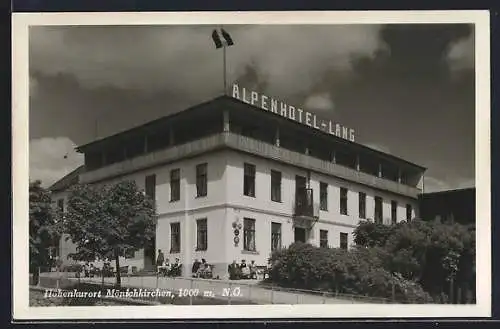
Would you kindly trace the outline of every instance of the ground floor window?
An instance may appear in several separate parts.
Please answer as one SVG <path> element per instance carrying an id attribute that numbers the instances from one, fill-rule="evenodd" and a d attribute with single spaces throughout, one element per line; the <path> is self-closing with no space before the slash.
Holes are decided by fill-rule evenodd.
<path id="1" fill-rule="evenodd" d="M 131 259 L 135 257 L 135 250 L 133 249 L 126 249 L 124 252 L 124 257 L 127 259 Z"/>
<path id="2" fill-rule="evenodd" d="M 181 237 L 180 236 L 180 223 L 171 223 L 171 248 L 170 252 L 172 253 L 176 253 L 180 252 Z"/>
<path id="3" fill-rule="evenodd" d="M 320 230 L 320 247 L 323 248 L 328 248 L 328 231 L 326 230 Z"/>
<path id="4" fill-rule="evenodd" d="M 207 236 L 207 220 L 208 219 L 204 218 L 202 219 L 198 219 L 197 222 L 197 250 L 207 250 L 208 245 Z"/>
<path id="5" fill-rule="evenodd" d="M 406 219 L 407 221 L 411 221 L 412 217 L 412 206 L 409 204 L 407 204 L 406 207 Z"/>
<path id="6" fill-rule="evenodd" d="M 282 244 L 281 241 L 281 223 L 277 223 L 273 222 L 271 224 L 271 251 L 279 250 L 280 249 Z"/>
<path id="7" fill-rule="evenodd" d="M 255 242 L 255 219 L 245 218 L 244 221 L 244 250 L 249 251 L 256 251 Z"/>
<path id="8" fill-rule="evenodd" d="M 341 232 L 340 235 L 340 248 L 346 250 L 348 249 L 348 234 L 343 232 Z"/>
<path id="9" fill-rule="evenodd" d="M 300 242 L 305 243 L 306 241 L 306 229 L 304 228 L 299 227 L 295 227 L 294 232 L 294 241 L 296 242 Z"/>

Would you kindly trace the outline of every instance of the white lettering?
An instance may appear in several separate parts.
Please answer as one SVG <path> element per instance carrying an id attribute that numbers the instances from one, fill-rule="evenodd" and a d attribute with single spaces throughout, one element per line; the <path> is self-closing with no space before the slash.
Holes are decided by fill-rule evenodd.
<path id="1" fill-rule="evenodd" d="M 271 99 L 271 112 L 278 113 L 278 101 L 274 99 Z"/>
<path id="2" fill-rule="evenodd" d="M 353 142 L 355 141 L 355 133 L 354 129 L 350 129 L 349 132 L 349 140 Z"/>
<path id="3" fill-rule="evenodd" d="M 302 116 L 303 110 L 299 108 L 297 110 L 299 114 L 299 122 L 302 123 Z"/>
<path id="4" fill-rule="evenodd" d="M 261 95 L 261 105 L 262 109 L 267 110 L 268 110 L 267 103 L 267 101 L 268 97 L 264 95 Z"/>
<path id="5" fill-rule="evenodd" d="M 237 84 L 233 84 L 233 88 L 232 95 L 233 98 L 239 99 L 239 86 Z"/>
<path id="6" fill-rule="evenodd" d="M 293 106 L 289 106 L 289 118 L 293 120 L 295 120 L 295 107 Z"/>
<path id="7" fill-rule="evenodd" d="M 326 121 L 319 118 L 314 114 L 304 110 L 285 103 L 261 94 L 255 91 L 248 91 L 244 87 L 240 89 L 239 85 L 233 82 L 232 91 L 232 97 L 245 103 L 260 107 L 261 109 L 272 112 L 314 128 L 319 129 L 341 138 L 347 139 L 353 142 L 355 141 L 355 130 L 350 128 L 344 127 L 329 120 Z M 45 294 L 50 295 L 52 291 L 46 291 Z M 296 117 L 296 110 L 298 114 Z"/>
<path id="8" fill-rule="evenodd" d="M 319 126 L 317 124 L 317 120 L 316 115 L 313 115 L 313 127 L 317 129 L 319 129 Z"/>
<path id="9" fill-rule="evenodd" d="M 311 113 L 306 111 L 306 125 L 311 126 Z"/>
<path id="10" fill-rule="evenodd" d="M 240 287 L 235 287 L 233 290 L 232 295 L 235 296 L 240 296 L 241 292 L 241 291 Z"/>
<path id="11" fill-rule="evenodd" d="M 287 104 L 282 102 L 280 102 L 281 110 L 281 115 L 285 117 L 287 117 Z"/>
<path id="12" fill-rule="evenodd" d="M 348 139 L 348 129 L 346 127 L 342 127 L 342 136 L 344 139 Z"/>
<path id="13" fill-rule="evenodd" d="M 258 93 L 254 91 L 252 91 L 251 94 L 251 104 L 254 105 L 255 105 L 256 101 L 257 103 L 258 97 Z"/>
<path id="14" fill-rule="evenodd" d="M 249 102 L 246 98 L 246 90 L 247 89 L 243 88 L 242 95 L 242 101 L 248 104 L 249 104 Z"/>

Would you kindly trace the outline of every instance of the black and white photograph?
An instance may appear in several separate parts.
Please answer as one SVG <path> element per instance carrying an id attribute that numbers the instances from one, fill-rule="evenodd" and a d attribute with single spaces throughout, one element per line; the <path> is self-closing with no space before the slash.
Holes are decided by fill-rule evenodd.
<path id="1" fill-rule="evenodd" d="M 489 20 L 487 11 L 448 12 L 415 15 L 411 12 L 231 13 L 26 14 L 13 17 L 13 201 L 14 316 L 25 319 L 173 318 L 422 317 L 489 316 L 491 310 L 489 134 Z"/>

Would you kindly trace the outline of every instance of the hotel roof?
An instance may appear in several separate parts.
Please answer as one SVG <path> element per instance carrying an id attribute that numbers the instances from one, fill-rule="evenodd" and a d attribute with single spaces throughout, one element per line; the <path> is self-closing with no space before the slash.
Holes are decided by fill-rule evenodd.
<path id="1" fill-rule="evenodd" d="M 224 108 L 234 109 L 238 111 L 245 111 L 255 113 L 260 113 L 260 115 L 266 116 L 271 120 L 276 120 L 281 123 L 291 125 L 305 132 L 312 133 L 327 138 L 340 144 L 346 145 L 354 151 L 360 151 L 364 153 L 370 153 L 394 162 L 401 163 L 422 171 L 427 170 L 423 166 L 413 163 L 401 158 L 340 137 L 328 133 L 319 129 L 315 129 L 272 112 L 264 110 L 229 96 L 220 96 L 215 98 L 183 110 L 160 118 L 132 128 L 91 142 L 77 147 L 76 151 L 84 153 L 96 147 L 107 144 L 112 141 L 134 135 L 138 135 L 147 131 L 157 128 L 163 127 L 182 118 L 192 116 L 200 116 L 204 112 L 216 109 L 220 111 Z"/>

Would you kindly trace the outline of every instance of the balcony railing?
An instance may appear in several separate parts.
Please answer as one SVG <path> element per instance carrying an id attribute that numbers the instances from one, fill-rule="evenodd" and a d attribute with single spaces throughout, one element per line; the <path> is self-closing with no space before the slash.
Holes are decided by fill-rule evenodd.
<path id="1" fill-rule="evenodd" d="M 345 180 L 357 182 L 374 188 L 381 189 L 416 198 L 421 191 L 419 188 L 398 183 L 326 161 L 304 154 L 285 149 L 274 145 L 251 138 L 232 133 L 220 133 L 191 142 L 151 153 L 81 174 L 79 182 L 89 183 L 114 177 L 166 163 L 224 148 L 228 148 L 278 161 L 298 167 L 302 167 L 325 174 L 335 176 Z"/>
<path id="2" fill-rule="evenodd" d="M 313 190 L 310 188 L 303 188 L 301 189 L 297 189 L 295 197 L 294 212 L 294 216 L 299 217 L 319 218 L 319 205 L 314 202 Z"/>

